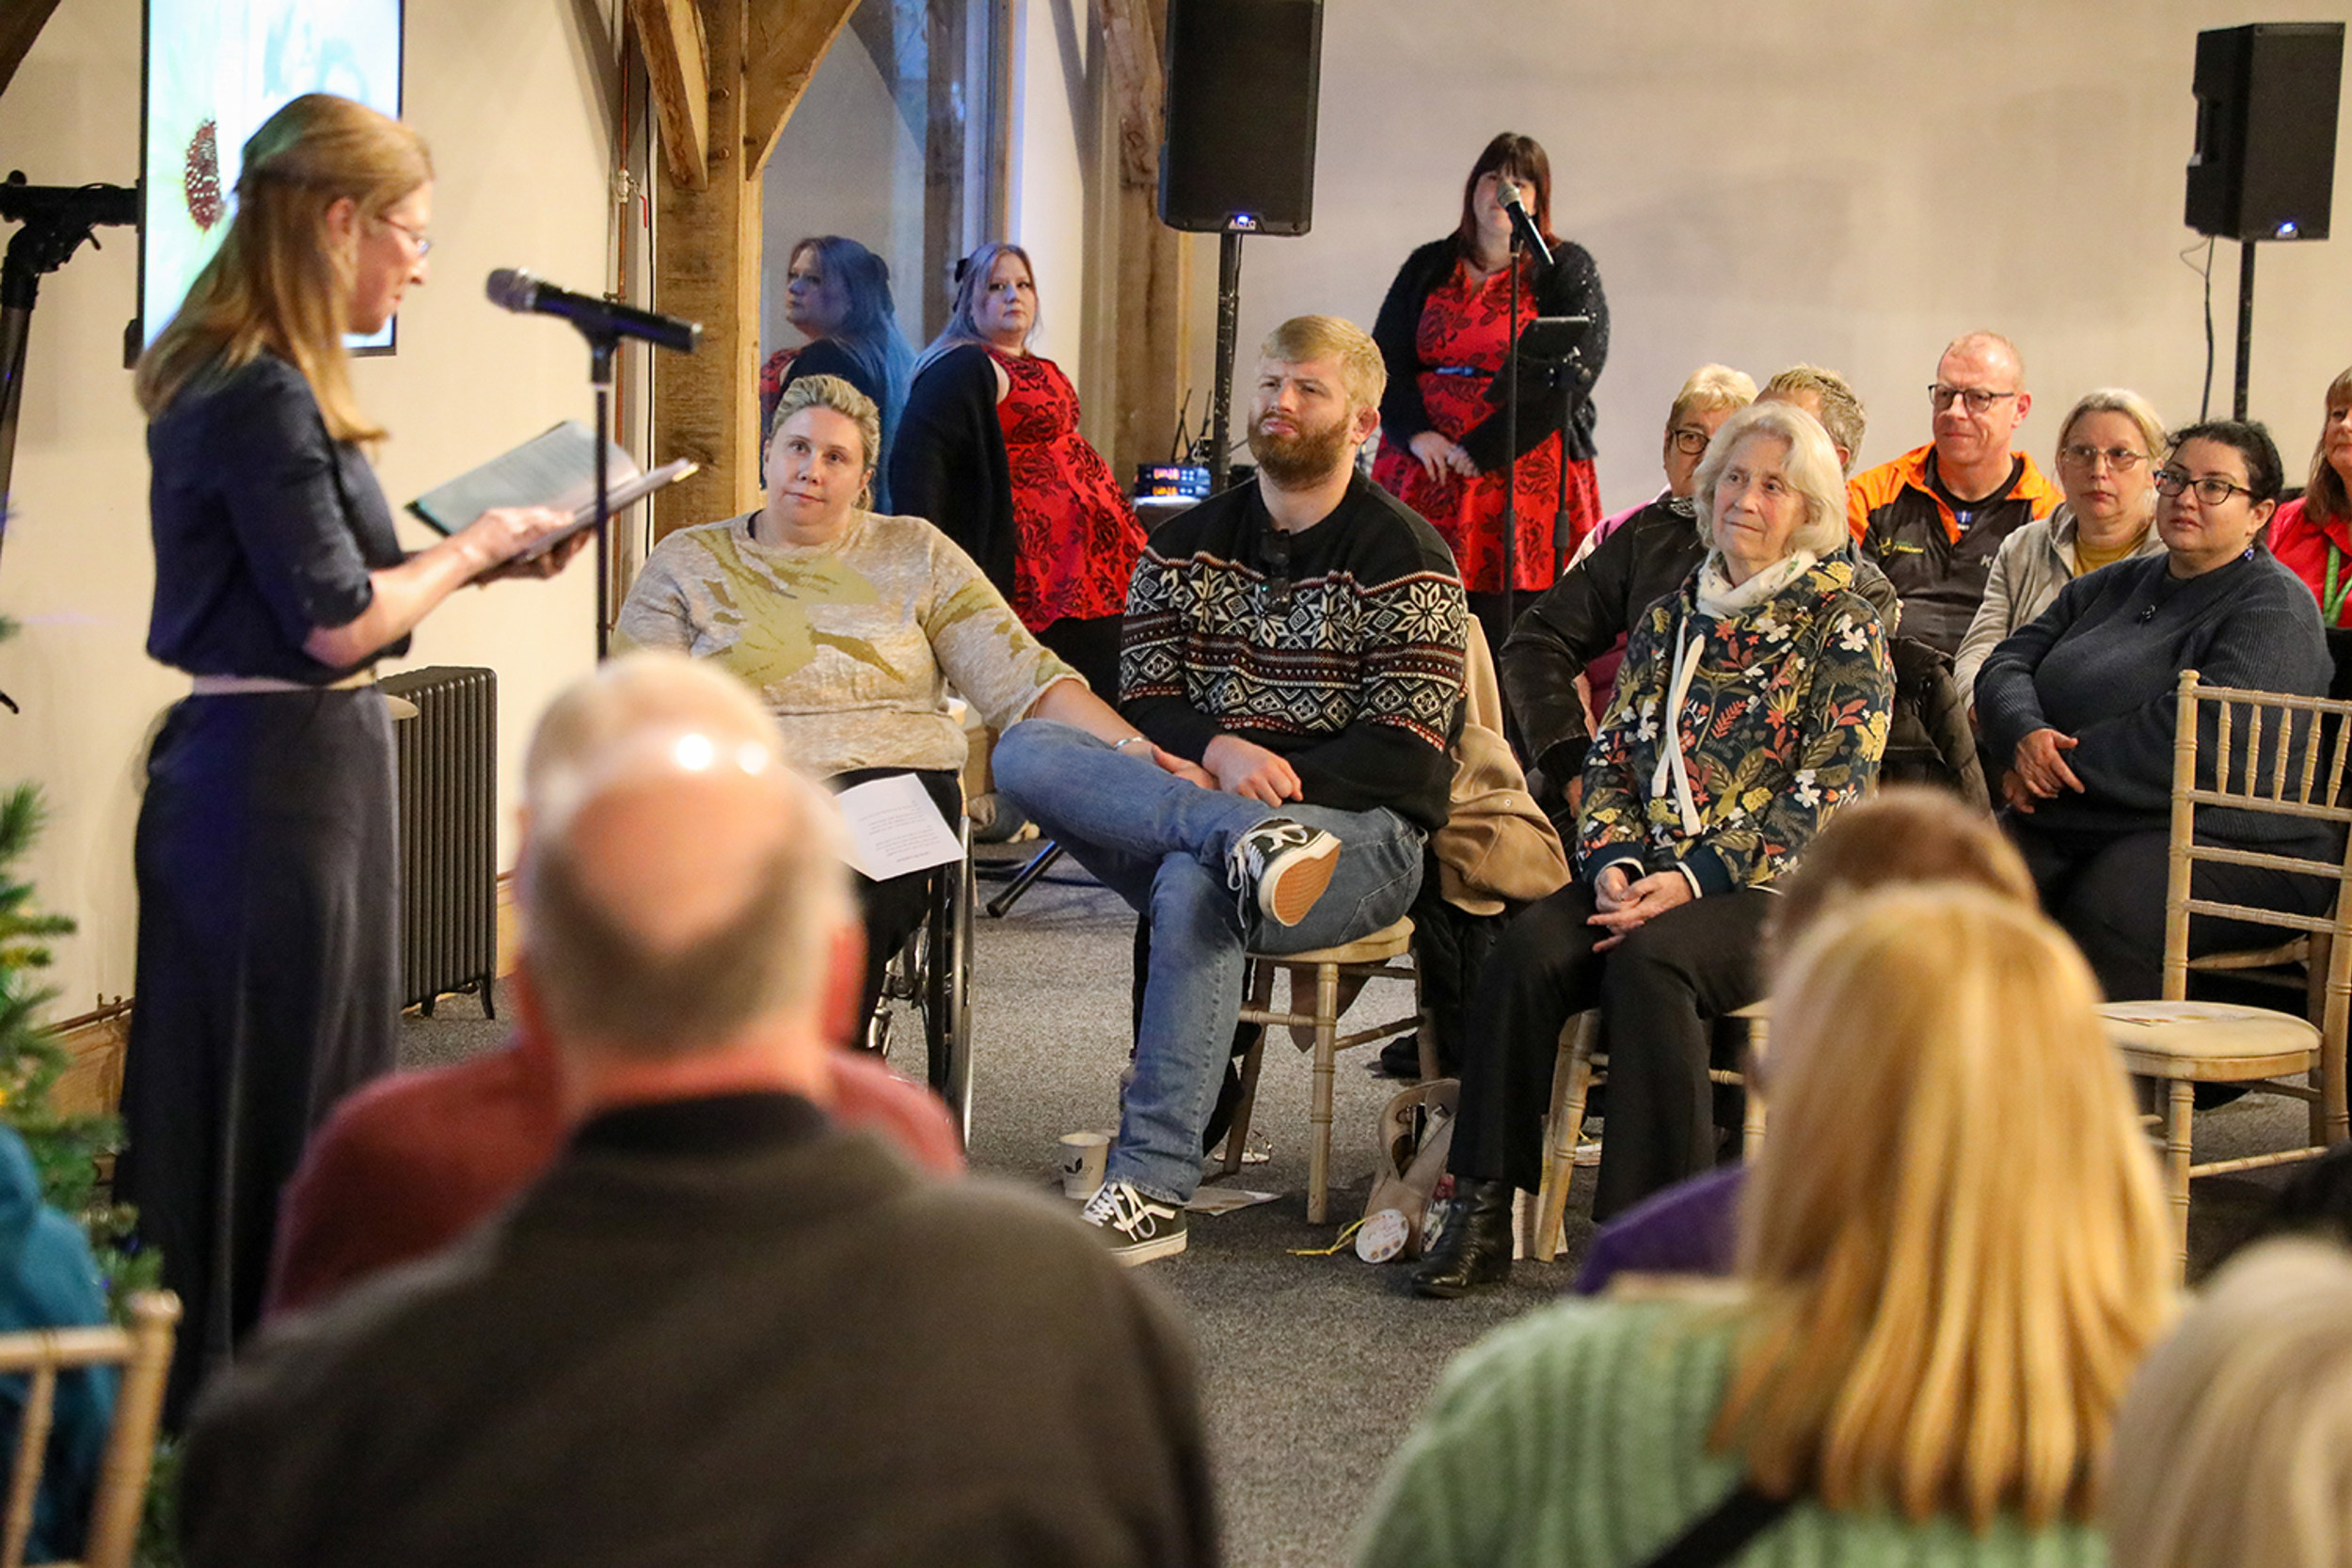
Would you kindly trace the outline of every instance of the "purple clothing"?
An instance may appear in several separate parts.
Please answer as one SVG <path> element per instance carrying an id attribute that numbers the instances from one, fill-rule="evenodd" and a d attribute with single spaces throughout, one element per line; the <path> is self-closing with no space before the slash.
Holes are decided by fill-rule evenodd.
<path id="1" fill-rule="evenodd" d="M 1747 1171 L 1744 1164 L 1730 1164 L 1682 1180 L 1649 1196 L 1599 1228 L 1572 1289 L 1577 1294 L 1598 1295 L 1619 1273 L 1677 1274 L 1721 1276 L 1732 1274 L 1736 1257 L 1737 1215 Z"/>

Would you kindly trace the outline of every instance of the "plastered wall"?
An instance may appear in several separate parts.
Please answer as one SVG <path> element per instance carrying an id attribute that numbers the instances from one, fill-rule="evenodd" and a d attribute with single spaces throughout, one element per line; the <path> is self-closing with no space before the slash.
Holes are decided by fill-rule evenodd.
<path id="1" fill-rule="evenodd" d="M 1943 342 L 1979 325 L 2005 331 L 2023 346 L 2038 404 L 2020 437 L 2046 463 L 2061 412 L 2084 389 L 2114 383 L 2138 388 L 2175 421 L 2196 415 L 2204 357 L 2201 280 L 2178 257 L 2197 238 L 2181 222 L 2195 110 L 2188 86 L 2198 30 L 2256 21 L 2346 21 L 2344 0 L 2268 8 L 2180 0 L 1981 0 L 1963 6 L 1756 0 L 1737 8 L 1676 0 L 1629 7 L 1593 0 L 1331 0 L 1326 10 L 1314 231 L 1246 244 L 1242 357 L 1274 322 L 1302 310 L 1334 310 L 1368 325 L 1406 252 L 1453 227 L 1468 166 L 1492 134 L 1514 128 L 1544 142 L 1554 165 L 1554 227 L 1595 252 L 1614 318 L 1612 357 L 1598 388 L 1601 490 L 1612 509 L 1653 494 L 1666 403 L 1691 368 L 1712 358 L 1764 375 L 1804 358 L 1846 372 L 1870 406 L 1867 461 L 1884 460 L 1928 438 L 1924 390 Z M 2308 462 L 2326 382 L 2352 360 L 2352 145 L 2338 155 L 2334 242 L 2261 247 L 2250 407 L 2276 425 L 2292 470 Z M 2234 245 L 2222 245 L 2214 270 L 2217 414 L 2229 410 L 2237 279 Z M 1213 269 L 1206 269 L 1198 319 L 1214 322 Z M 1209 343 L 1195 344 L 1198 382 L 1207 385 Z"/>

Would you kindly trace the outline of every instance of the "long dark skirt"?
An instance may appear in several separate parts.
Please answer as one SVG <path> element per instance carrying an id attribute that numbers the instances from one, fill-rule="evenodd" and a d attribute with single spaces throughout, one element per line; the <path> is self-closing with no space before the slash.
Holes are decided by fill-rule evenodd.
<path id="1" fill-rule="evenodd" d="M 161 1249 L 165 1280 L 185 1307 L 167 1410 L 176 1426 L 201 1378 L 228 1358 L 260 1315 L 280 1195 L 311 1132 L 344 1094 L 394 1065 L 398 1004 L 398 876 L 389 722 L 380 694 L 365 689 L 188 698 L 170 711 L 152 750 L 135 847 L 139 912 L 135 1006 L 122 1101 L 129 1144 L 118 1167 L 117 1192 L 138 1207 L 142 1243 Z"/>

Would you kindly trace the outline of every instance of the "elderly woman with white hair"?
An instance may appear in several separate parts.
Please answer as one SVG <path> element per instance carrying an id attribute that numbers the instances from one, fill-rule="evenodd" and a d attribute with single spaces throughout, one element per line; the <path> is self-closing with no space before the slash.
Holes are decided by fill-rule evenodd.
<path id="1" fill-rule="evenodd" d="M 1470 1009 L 1460 1109 L 1450 1162 L 1458 1195 L 1442 1240 L 1413 1278 L 1421 1293 L 1447 1298 L 1507 1277 L 1513 1191 L 1539 1184 L 1541 1133 L 1559 1033 L 1573 1013 L 1600 1007 L 1611 1053 L 1607 1129 L 1594 1216 L 1603 1219 L 1714 1163 L 1708 1054 L 1710 1022 L 1763 994 L 1756 950 L 1771 895 L 1824 821 L 1868 788 L 1884 748 L 1895 683 L 1879 612 L 1853 589 L 1853 565 L 1836 551 L 1845 537 L 1844 483 L 1834 447 L 1812 416 L 1783 404 L 1757 404 L 1731 416 L 1713 437 L 1695 481 L 1713 547 L 1682 585 L 1635 620 L 1613 702 L 1584 761 L 1578 879 L 1514 919 L 1484 969 Z"/>

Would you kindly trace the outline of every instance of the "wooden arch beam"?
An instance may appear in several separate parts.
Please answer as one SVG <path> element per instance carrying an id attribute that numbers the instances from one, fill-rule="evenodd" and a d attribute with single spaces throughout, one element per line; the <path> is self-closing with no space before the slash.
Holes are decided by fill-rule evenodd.
<path id="1" fill-rule="evenodd" d="M 856 8 L 857 0 L 752 0 L 746 64 L 747 103 L 745 136 L 746 167 L 752 180 L 757 179 L 815 71 Z"/>
<path id="2" fill-rule="evenodd" d="M 4 91 L 58 4 L 60 0 L 6 0 L 0 7 L 0 91 Z"/>
<path id="3" fill-rule="evenodd" d="M 628 0 L 628 13 L 640 38 L 664 159 L 673 180 L 688 189 L 706 189 L 708 182 L 709 54 L 703 18 L 694 0 Z"/>

